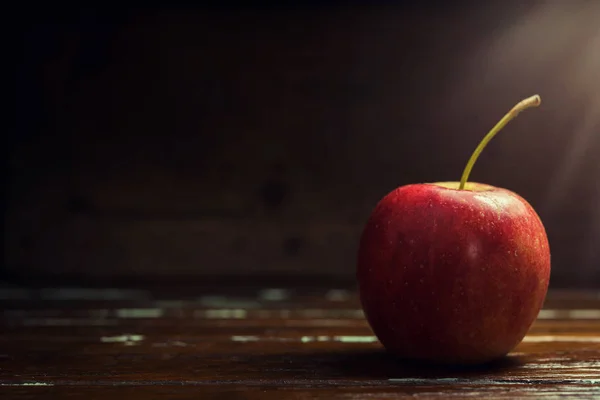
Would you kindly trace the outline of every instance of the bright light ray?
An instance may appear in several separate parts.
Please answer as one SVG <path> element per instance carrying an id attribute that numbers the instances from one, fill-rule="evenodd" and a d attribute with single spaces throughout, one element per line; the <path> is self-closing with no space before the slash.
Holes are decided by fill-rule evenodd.
<path id="1" fill-rule="evenodd" d="M 539 92 L 547 112 L 544 123 L 564 125 L 564 130 L 554 126 L 546 132 L 537 132 L 541 153 L 545 142 L 553 144 L 558 156 L 555 171 L 548 171 L 552 179 L 539 207 L 542 214 L 561 214 L 568 218 L 573 211 L 579 231 L 587 233 L 580 240 L 581 247 L 572 252 L 582 252 L 583 261 L 589 266 L 600 268 L 600 161 L 600 1 L 575 2 L 565 1 L 549 1 L 533 6 L 516 20 L 508 18 L 474 48 L 466 68 L 462 70 L 455 86 L 446 101 L 449 109 L 459 115 L 457 108 L 478 98 L 492 98 L 497 95 L 507 100 L 506 107 L 526 96 Z M 566 143 L 565 149 L 557 149 L 556 143 Z M 534 140 L 530 137 L 513 140 Z"/>

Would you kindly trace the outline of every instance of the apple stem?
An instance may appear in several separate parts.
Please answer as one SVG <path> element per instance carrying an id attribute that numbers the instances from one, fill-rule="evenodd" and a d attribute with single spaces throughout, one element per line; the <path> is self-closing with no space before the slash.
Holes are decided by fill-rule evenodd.
<path id="1" fill-rule="evenodd" d="M 463 190 L 475 163 L 482 151 L 491 140 L 506 124 L 517 116 L 521 112 L 529 108 L 539 106 L 541 103 L 541 99 L 539 95 L 535 95 L 521 101 L 512 108 L 485 136 L 476 148 L 470 158 L 463 172 L 458 190 Z"/>

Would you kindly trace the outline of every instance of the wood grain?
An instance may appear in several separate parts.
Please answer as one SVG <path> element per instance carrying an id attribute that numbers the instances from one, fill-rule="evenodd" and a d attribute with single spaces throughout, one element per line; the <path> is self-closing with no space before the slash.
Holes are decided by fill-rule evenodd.
<path id="1" fill-rule="evenodd" d="M 347 288 L 268 288 L 250 285 L 243 287 L 217 287 L 134 289 L 104 289 L 50 288 L 40 289 L 0 288 L 0 304 L 3 308 L 0 339 L 0 395 L 4 398 L 60 397 L 81 398 L 145 398 L 163 396 L 174 398 L 232 398 L 259 399 L 334 398 L 469 398 L 484 396 L 495 399 L 512 398 L 555 398 L 561 396 L 588 398 L 600 395 L 600 292 L 551 292 L 540 316 L 523 342 L 505 359 L 485 367 L 452 369 L 404 363 L 387 355 L 371 332 L 362 314 L 355 292 Z"/>

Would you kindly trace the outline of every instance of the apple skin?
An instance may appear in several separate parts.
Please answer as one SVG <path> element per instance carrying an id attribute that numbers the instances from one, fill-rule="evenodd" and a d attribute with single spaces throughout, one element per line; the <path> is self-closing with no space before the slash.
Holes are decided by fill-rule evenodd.
<path id="1" fill-rule="evenodd" d="M 404 359 L 439 364 L 481 364 L 503 357 L 521 342 L 539 313 L 547 292 L 550 275 L 550 249 L 545 229 L 538 215 L 530 204 L 520 196 L 508 190 L 470 181 L 464 190 L 458 190 L 458 181 L 432 184 L 413 184 L 399 187 L 384 197 L 377 205 L 368 219 L 360 240 L 357 267 L 357 278 L 362 307 L 373 332 L 388 351 Z"/>

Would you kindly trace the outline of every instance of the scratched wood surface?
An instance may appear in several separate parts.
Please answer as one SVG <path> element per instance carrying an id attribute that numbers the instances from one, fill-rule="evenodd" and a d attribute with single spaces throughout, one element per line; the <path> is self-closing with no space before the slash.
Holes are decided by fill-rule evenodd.
<path id="1" fill-rule="evenodd" d="M 387 355 L 373 336 L 363 317 L 355 292 L 346 288 L 295 288 L 245 286 L 229 287 L 211 285 L 204 287 L 171 289 L 57 288 L 31 289 L 0 287 L 0 305 L 3 310 L 0 327 L 0 398 L 77 398 L 122 399 L 158 397 L 208 399 L 412 398 L 471 398 L 485 396 L 493 399 L 516 398 L 600 398 L 600 292 L 551 292 L 542 311 L 527 337 L 507 358 L 489 366 L 466 369 L 447 369 L 405 364 Z"/>

